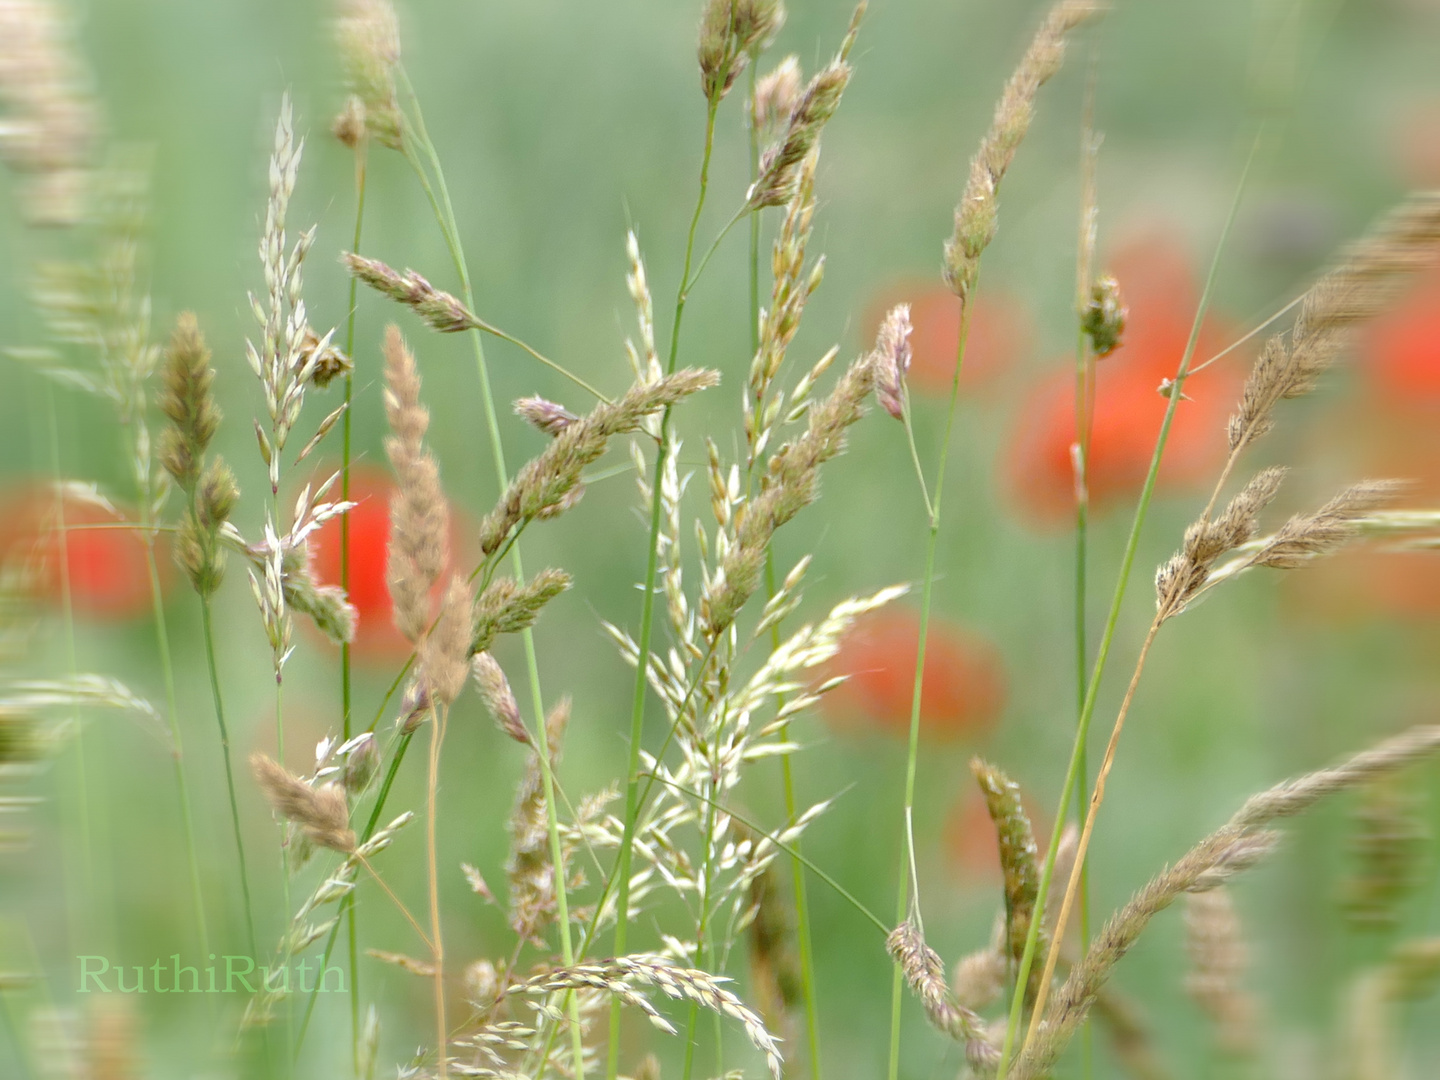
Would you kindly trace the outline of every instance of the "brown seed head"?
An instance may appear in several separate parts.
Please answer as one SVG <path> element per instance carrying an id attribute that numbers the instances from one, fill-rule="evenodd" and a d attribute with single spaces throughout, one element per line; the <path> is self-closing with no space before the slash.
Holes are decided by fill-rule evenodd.
<path id="1" fill-rule="evenodd" d="M 463 575 L 454 575 L 443 598 L 436 624 L 421 644 L 419 652 L 419 670 L 434 700 L 442 706 L 450 706 L 463 689 L 470 669 L 469 659 L 474 634 L 473 617 L 473 591 Z"/>
<path id="2" fill-rule="evenodd" d="M 905 381 L 912 355 L 909 339 L 911 332 L 910 309 L 908 304 L 899 304 L 888 313 L 881 325 L 871 357 L 875 370 L 875 391 L 877 400 L 884 410 L 897 420 L 903 419 L 905 392 Z"/>
<path id="3" fill-rule="evenodd" d="M 274 810 L 284 818 L 294 823 L 311 842 L 347 855 L 354 850 L 356 837 L 348 826 L 348 806 L 342 789 L 336 784 L 327 784 L 317 789 L 310 786 L 263 753 L 256 752 L 249 760 L 262 791 Z"/>
<path id="4" fill-rule="evenodd" d="M 394 71 L 401 55 L 396 14 L 389 0 L 341 0 L 341 13 L 336 25 L 337 42 L 345 70 L 346 80 L 352 95 L 364 108 L 359 111 L 364 130 L 383 145 L 397 150 L 403 147 L 403 118 L 396 95 Z"/>
<path id="5" fill-rule="evenodd" d="M 750 104 L 750 120 L 755 131 L 764 133 L 774 126 L 788 119 L 800 97 L 802 82 L 801 70 L 798 57 L 792 54 L 788 56 L 768 73 L 757 80 Z"/>
<path id="6" fill-rule="evenodd" d="M 557 436 L 578 419 L 575 415 L 556 403 L 535 396 L 515 400 L 513 407 L 514 412 L 544 434 L 552 436 Z"/>
<path id="7" fill-rule="evenodd" d="M 342 256 L 342 260 L 351 274 L 373 289 L 409 307 L 434 330 L 443 333 L 463 332 L 481 326 L 480 322 L 455 296 L 435 288 L 423 277 L 412 270 L 400 273 L 381 261 L 346 252 Z"/>
<path id="8" fill-rule="evenodd" d="M 478 691 L 489 713 L 499 729 L 515 741 L 529 746 L 530 738 L 521 718 L 518 704 L 506 676 L 498 663 L 489 652 L 477 652 L 471 660 L 471 672 Z"/>
<path id="9" fill-rule="evenodd" d="M 1118 281 L 1112 276 L 1106 275 L 1097 279 L 1092 287 L 1090 297 L 1081 316 L 1081 328 L 1090 341 L 1092 350 L 1097 358 L 1105 358 L 1120 345 L 1129 311 L 1121 296 Z"/>

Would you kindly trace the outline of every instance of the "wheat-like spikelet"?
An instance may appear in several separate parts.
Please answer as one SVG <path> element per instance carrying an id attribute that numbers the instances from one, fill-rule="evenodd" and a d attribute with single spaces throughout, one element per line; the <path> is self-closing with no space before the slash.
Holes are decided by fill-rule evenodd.
<path id="1" fill-rule="evenodd" d="M 825 402 L 811 410 L 807 431 L 780 448 L 771 459 L 760 494 L 747 504 L 735 532 L 734 541 L 702 596 L 700 612 L 707 638 L 714 641 L 727 629 L 758 585 L 766 551 L 776 530 L 817 497 L 819 467 L 844 450 L 846 430 L 863 415 L 863 402 L 874 387 L 875 369 L 870 356 L 854 361 Z"/>
<path id="2" fill-rule="evenodd" d="M 404 125 L 396 94 L 394 70 L 400 60 L 400 46 L 396 14 L 389 0 L 341 0 L 336 26 L 336 37 L 349 95 L 345 110 L 337 120 L 334 129 L 338 137 L 353 149 L 362 134 L 369 134 L 383 145 L 397 150 L 403 147 Z"/>
<path id="3" fill-rule="evenodd" d="M 1003 877 L 1007 931 L 1006 950 L 1016 964 L 1023 955 L 1031 922 L 1034 917 L 1039 885 L 1038 849 L 1030 822 L 1022 804 L 1019 785 L 998 768 L 977 757 L 971 760 L 970 767 L 985 799 L 987 810 L 996 828 Z M 1048 948 L 1047 936 L 1042 927 L 1035 955 L 1043 957 Z M 1031 974 L 1037 977 L 1041 967 L 1035 966 Z M 1027 994 L 1033 994 L 1033 987 L 1027 987 Z"/>
<path id="4" fill-rule="evenodd" d="M 420 641 L 431 619 L 430 593 L 449 560 L 449 509 L 440 485 L 437 463 L 423 443 L 429 420 L 429 411 L 420 403 L 420 379 L 414 359 L 394 324 L 387 327 L 384 342 L 386 387 L 385 408 L 392 434 L 386 439 L 385 448 L 398 482 L 390 506 L 391 528 L 387 565 L 387 582 L 393 603 L 393 618 L 397 629 L 413 644 Z"/>
<path id="5" fill-rule="evenodd" d="M 912 356 L 909 338 L 912 331 L 909 304 L 901 304 L 891 309 L 884 319 L 878 332 L 872 358 L 876 372 L 876 398 L 881 407 L 895 419 L 903 420 L 905 407 L 906 379 Z"/>
<path id="6" fill-rule="evenodd" d="M 522 466 L 506 492 L 482 522 L 480 531 L 481 549 L 487 556 L 498 550 L 515 528 L 537 517 L 562 512 L 579 496 L 582 469 L 602 455 L 610 438 L 638 430 L 644 418 L 718 382 L 718 373 L 688 368 L 650 384 L 634 386 L 615 402 L 602 404 L 564 429 L 539 456 Z"/>
<path id="7" fill-rule="evenodd" d="M 980 256 L 996 234 L 998 210 L 996 191 L 1031 123 L 1035 97 L 1040 86 L 1055 74 L 1062 64 L 1067 38 L 1071 31 L 1098 12 L 1100 6 L 1090 0 L 1060 0 L 1048 13 L 1001 95 L 991 125 L 971 163 L 969 181 L 954 214 L 954 234 L 944 247 L 944 278 L 960 300 L 966 301 L 975 282 Z"/>
<path id="8" fill-rule="evenodd" d="M 472 648 L 477 652 L 489 650 L 499 635 L 519 633 L 533 625 L 544 606 L 571 587 L 573 580 L 564 570 L 548 568 L 533 575 L 528 582 L 521 584 L 510 578 L 500 578 L 490 583 L 475 602 L 475 637 Z"/>
<path id="9" fill-rule="evenodd" d="M 1216 1044 L 1221 1051 L 1232 1056 L 1247 1056 L 1256 1052 L 1259 1038 L 1256 1001 L 1242 986 L 1248 953 L 1237 914 L 1228 889 L 1221 887 L 1202 893 L 1191 893 L 1186 896 L 1185 928 L 1191 967 L 1185 979 L 1185 990 L 1212 1023 Z"/>
<path id="10" fill-rule="evenodd" d="M 424 277 L 412 270 L 400 273 L 379 260 L 348 252 L 342 254 L 342 261 L 353 276 L 371 288 L 410 308 L 430 327 L 440 333 L 458 333 L 481 327 L 482 323 L 456 296 L 433 287 Z"/>
<path id="11" fill-rule="evenodd" d="M 776 142 L 762 154 L 759 164 L 759 175 L 748 191 L 746 209 L 753 210 L 788 204 L 795 196 L 802 172 L 802 165 L 814 150 L 824 127 L 836 112 L 853 71 L 847 60 L 867 5 L 867 0 L 862 0 L 857 6 L 838 55 L 815 75 L 799 94 L 790 110 L 784 131 Z"/>
<path id="12" fill-rule="evenodd" d="M 305 836 L 316 844 L 348 855 L 356 849 L 356 836 L 348 826 L 349 810 L 342 788 L 335 784 L 326 784 L 317 789 L 310 786 L 263 753 L 257 752 L 250 757 L 251 766 L 262 791 L 277 814 L 298 826 Z"/>
<path id="13" fill-rule="evenodd" d="M 1440 194 L 1417 195 L 1388 216 L 1371 234 L 1353 247 L 1336 268 L 1319 280 L 1304 297 L 1301 312 L 1290 332 L 1277 334 L 1267 341 L 1246 382 L 1240 407 L 1229 423 L 1228 435 L 1232 456 L 1272 429 L 1274 409 L 1281 400 L 1301 396 L 1313 389 L 1321 373 L 1334 361 L 1345 341 L 1345 334 L 1354 324 L 1382 310 L 1398 279 L 1434 261 L 1440 237 Z"/>

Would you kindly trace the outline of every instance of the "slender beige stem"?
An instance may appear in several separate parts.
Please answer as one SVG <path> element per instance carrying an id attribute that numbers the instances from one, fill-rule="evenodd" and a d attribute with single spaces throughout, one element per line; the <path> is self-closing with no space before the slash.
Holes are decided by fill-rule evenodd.
<path id="1" fill-rule="evenodd" d="M 434 952 L 434 946 L 430 937 L 404 903 L 391 889 L 367 859 L 357 853 L 354 857 L 359 864 L 367 871 L 375 882 L 392 902 L 416 932 L 428 950 Z"/>
<path id="2" fill-rule="evenodd" d="M 427 872 L 430 908 L 431 934 L 429 941 L 433 962 L 434 1007 L 437 1038 L 436 1046 L 440 1080 L 448 1080 L 448 1031 L 445 1012 L 444 977 L 444 959 L 439 907 L 436 832 L 436 813 L 440 751 L 448 718 L 448 708 L 442 712 L 432 709 L 432 734 L 427 781 Z"/>
<path id="3" fill-rule="evenodd" d="M 1150 650 L 1163 620 L 1158 614 L 1150 627 L 1140 651 L 1135 668 L 1116 718 L 1097 777 L 1064 896 L 1053 930 L 1053 942 L 1062 942 L 1067 922 L 1083 873 L 1088 846 L 1098 811 L 1105 794 L 1107 779 L 1113 764 L 1119 739 Z M 1061 950 L 1055 946 L 1048 953 L 1021 1056 L 1035 1037 L 1043 1014 L 1049 987 Z"/>

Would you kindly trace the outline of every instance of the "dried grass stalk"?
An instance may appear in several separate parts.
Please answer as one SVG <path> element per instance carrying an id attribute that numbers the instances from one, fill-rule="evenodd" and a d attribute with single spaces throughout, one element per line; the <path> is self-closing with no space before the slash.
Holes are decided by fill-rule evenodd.
<path id="1" fill-rule="evenodd" d="M 1273 847 L 1278 835 L 1265 828 L 1274 821 L 1301 813 L 1325 797 L 1403 767 L 1440 749 L 1440 725 L 1418 726 L 1334 766 L 1291 779 L 1251 797 L 1228 822 L 1155 877 L 1110 919 L 1054 998 L 1035 1036 L 1008 1074 L 1015 1080 L 1038 1080 L 1048 1072 L 1089 1011 L 1114 968 L 1153 918 L 1185 893 L 1212 890 L 1265 856 Z"/>

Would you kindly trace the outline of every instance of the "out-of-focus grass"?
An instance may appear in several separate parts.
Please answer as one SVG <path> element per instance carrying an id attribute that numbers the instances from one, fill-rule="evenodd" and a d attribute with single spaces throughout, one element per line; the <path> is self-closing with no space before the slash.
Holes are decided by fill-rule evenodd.
<path id="1" fill-rule="evenodd" d="M 1069 536 L 1035 532 L 1016 519 L 997 468 L 1026 380 L 1065 354 L 1071 331 L 1080 88 L 1093 53 L 1099 87 L 1101 245 L 1127 222 L 1162 217 L 1183 235 L 1198 267 L 1211 246 L 1243 136 L 1264 112 L 1274 133 L 1241 237 L 1220 278 L 1220 307 L 1238 326 L 1285 303 L 1339 239 L 1351 235 L 1401 191 L 1395 129 L 1409 102 L 1438 93 L 1430 53 L 1440 11 L 1418 0 L 1367 5 L 1226 0 L 1208 5 L 1119 4 L 1049 90 L 1011 176 L 982 287 L 1022 298 L 1037 348 L 995 388 L 963 402 L 937 593 L 939 611 L 993 638 L 1009 669 L 1009 706 L 984 750 L 1016 773 L 1048 820 L 1073 725 Z M 620 341 L 633 319 L 623 280 L 625 227 L 638 230 L 658 297 L 672 295 L 697 171 L 703 106 L 693 59 L 696 11 L 691 3 L 545 3 L 412 5 L 403 12 L 404 55 L 446 165 L 482 314 L 607 388 L 625 379 Z M 154 147 L 151 281 L 160 337 L 175 311 L 195 309 L 213 344 L 228 421 L 217 440 L 251 497 L 263 489 L 246 417 L 260 405 L 245 362 L 268 126 L 281 90 L 290 87 L 309 141 L 293 219 L 321 225 L 306 284 L 314 322 L 343 322 L 346 280 L 329 256 L 349 242 L 351 157 L 326 132 L 338 96 L 323 4 L 138 2 L 91 6 L 82 31 L 115 134 Z M 1093 910 L 1103 913 L 1253 789 L 1398 724 L 1434 701 L 1433 628 L 1387 624 L 1315 629 L 1289 616 L 1273 582 L 1256 576 L 1190 613 L 1159 644 L 1119 760 L 1092 856 Z M 895 279 L 935 274 L 970 152 L 1037 11 L 1036 5 L 910 0 L 874 4 L 855 56 L 859 73 L 825 139 L 817 238 L 829 265 L 793 354 L 808 361 L 835 340 L 854 354 L 871 297 Z M 645 549 L 630 479 L 594 483 L 575 516 L 525 534 L 527 564 L 572 569 L 578 587 L 551 607 L 536 630 L 547 693 L 575 696 L 565 786 L 585 792 L 622 772 L 630 677 L 598 630 L 599 617 L 633 625 Z M 809 605 L 919 574 L 924 517 L 898 430 L 880 418 L 857 429 L 850 453 L 827 472 L 824 497 L 779 544 L 778 566 L 815 546 Z M 1332 809 L 1297 827 L 1283 854 L 1243 889 L 1241 901 L 1278 1028 L 1322 1029 L 1334 1004 L 1325 989 L 1366 946 L 1347 942 L 1333 910 L 1344 814 Z M 95 723 L 115 902 L 113 947 L 138 959 L 189 951 L 166 766 L 150 744 L 107 718 Z M 806 849 L 875 910 L 886 910 L 898 849 L 902 746 L 881 736 L 837 735 L 807 718 L 797 767 L 802 801 L 849 788 Z M 882 1062 L 887 959 L 872 931 L 818 884 L 812 891 L 826 1061 L 833 1076 L 874 1074 Z M 949 958 L 982 944 L 999 895 L 991 882 L 970 880 L 946 853 L 945 822 L 969 782 L 964 742 L 923 755 L 917 813 L 921 892 L 932 942 Z M 443 796 L 453 829 L 443 859 L 498 871 L 518 757 L 467 700 L 452 722 Z M 462 340 L 415 335 L 447 490 L 474 516 L 494 499 L 473 365 Z M 203 793 L 197 819 L 212 860 L 207 895 L 237 929 L 224 809 L 192 599 L 177 587 L 170 601 L 190 773 Z M 743 237 L 737 232 L 717 257 L 689 307 L 683 358 L 722 369 L 727 384 L 689 413 L 730 424 L 748 360 Z M 364 251 L 453 285 L 444 247 L 404 162 L 373 149 Z M 227 645 L 221 663 L 239 752 L 269 744 L 267 649 L 237 566 L 217 603 Z M 1173 1061 L 1199 1060 L 1203 1033 L 1180 988 L 1179 921 L 1162 921 L 1121 969 L 1119 984 L 1144 999 Z M 293 754 L 338 725 L 336 655 L 308 639 L 288 671 Z M 65 472 L 124 491 L 124 469 L 102 407 L 68 400 L 63 409 Z M 356 354 L 356 448 L 363 460 L 381 461 L 378 337 L 393 311 L 362 295 Z M 0 401 L 0 470 L 18 477 L 38 471 L 35 380 L 12 363 Z M 117 672 L 154 697 L 160 689 L 147 628 L 83 627 L 82 667 Z M 738 100 L 723 112 L 705 237 L 740 204 L 746 176 Z M 849 17 L 844 4 L 796 3 L 773 56 L 793 49 L 812 68 Z M 457 957 L 484 954 L 502 925 L 452 873 L 444 882 Z M 503 343 L 490 349 L 500 399 L 538 392 L 581 406 L 572 388 Z M 36 339 L 18 276 L 25 250 L 13 216 L 0 217 L 0 249 L 13 253 L 0 299 L 4 345 Z M 145 1002 L 157 1076 L 182 1075 L 185 1002 Z M 257 901 L 269 939 L 275 932 L 273 828 L 249 784 L 242 793 L 251 849 L 269 884 Z M 5 888 L 41 913 L 62 886 L 33 855 L 5 864 Z M 1195 509 L 1193 497 L 1161 504 L 1142 543 L 1141 570 L 1167 555 Z M 1096 601 L 1108 596 L 1126 521 L 1120 510 L 1100 517 L 1091 542 Z M 423 993 L 408 976 L 367 964 L 364 985 L 412 1020 L 423 1016 Z M 904 1066 L 914 1078 L 953 1070 L 915 1016 Z M 1273 219 L 1299 204 L 1313 229 L 1279 257 L 1261 242 Z M 1151 601 L 1140 579 L 1126 608 L 1116 657 L 1132 655 Z M 347 1020 L 339 1000 L 322 1004 L 315 1060 L 345 1041 Z M 59 986 L 69 985 L 61 922 L 38 919 L 38 936 Z M 368 935 L 403 948 L 404 927 L 387 909 L 362 907 Z M 1320 494 L 1348 468 L 1344 457 L 1300 470 L 1296 489 Z M 1319 410 L 1300 407 L 1283 420 L 1284 457 L 1315 444 L 1303 429 Z M 391 672 L 359 671 L 357 715 L 367 718 Z M 541 439 L 515 422 L 505 432 L 513 460 L 535 452 Z M 744 802 L 775 817 L 779 783 L 745 791 Z M 920 440 L 938 437 L 939 404 L 916 402 Z M 418 806 L 419 776 L 405 774 L 391 805 Z M 60 667 L 58 630 L 49 627 L 40 651 L 48 670 Z M 250 497 L 238 514 L 253 529 L 261 501 Z M 1120 687 L 1101 693 L 1103 717 Z"/>

